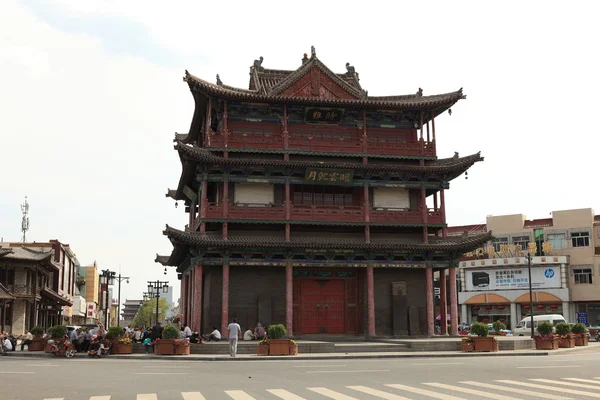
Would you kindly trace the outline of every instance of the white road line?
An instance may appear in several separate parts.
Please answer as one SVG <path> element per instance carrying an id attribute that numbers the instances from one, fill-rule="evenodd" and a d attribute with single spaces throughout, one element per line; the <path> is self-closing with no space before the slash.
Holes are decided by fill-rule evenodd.
<path id="1" fill-rule="evenodd" d="M 502 395 L 487 392 L 466 388 L 459 387 L 457 386 L 440 383 L 422 383 L 425 385 L 432 386 L 438 388 L 450 390 L 468 394 L 472 394 L 481 397 L 493 399 L 498 400 L 519 400 L 518 398 Z"/>
<path id="2" fill-rule="evenodd" d="M 158 400 L 158 399 L 157 395 L 153 393 L 154 394 L 137 394 L 137 400 Z"/>
<path id="3" fill-rule="evenodd" d="M 431 397 L 442 400 L 466 400 L 462 398 L 435 392 L 427 390 L 399 384 L 386 384 L 386 386 L 422 395 Z"/>
<path id="4" fill-rule="evenodd" d="M 536 392 L 528 390 L 520 389 L 504 386 L 490 384 L 472 381 L 462 381 L 461 384 L 465 384 L 475 386 L 481 388 L 485 388 L 520 394 L 533 396 L 540 397 L 544 398 L 548 400 L 573 400 L 562 396 L 556 396 L 539 392 Z"/>
<path id="5" fill-rule="evenodd" d="M 35 374 L 35 372 L 23 371 L 0 371 L 0 374 Z"/>
<path id="6" fill-rule="evenodd" d="M 26 366 L 31 367 L 58 367 L 61 365 L 53 364 L 26 364 Z"/>
<path id="7" fill-rule="evenodd" d="M 599 387 L 594 385 L 588 385 L 580 383 L 565 382 L 556 380 L 557 381 L 545 379 L 530 379 L 528 380 L 532 381 L 551 384 L 556 384 L 564 386 L 568 386 L 572 387 L 588 389 L 595 389 L 595 390 L 599 389 Z"/>
<path id="8" fill-rule="evenodd" d="M 521 386 L 532 388 L 534 388 L 556 392 L 566 393 L 589 397 L 600 398 L 600 395 L 595 393 L 587 392 L 576 390 L 553 386 L 535 384 L 526 382 L 522 382 L 509 380 L 497 380 L 496 382 Z"/>
<path id="9" fill-rule="evenodd" d="M 464 363 L 415 363 L 410 365 L 417 366 L 427 366 L 446 365 L 464 365 Z"/>
<path id="10" fill-rule="evenodd" d="M 306 371 L 307 374 L 316 373 L 322 374 L 323 373 L 356 373 L 377 372 L 390 372 L 390 370 L 320 370 L 316 371 Z"/>
<path id="11" fill-rule="evenodd" d="M 183 392 L 181 393 L 184 400 L 206 400 L 200 392 Z"/>
<path id="12" fill-rule="evenodd" d="M 292 367 L 299 368 L 316 368 L 335 367 L 337 368 L 342 367 L 347 367 L 347 365 L 334 365 L 328 364 L 330 365 L 295 365 Z"/>
<path id="13" fill-rule="evenodd" d="M 168 372 L 167 372 L 142 372 L 138 373 L 133 373 L 133 375 L 188 375 L 189 373 Z"/>
<path id="14" fill-rule="evenodd" d="M 255 398 L 249 395 L 245 392 L 241 390 L 233 390 L 224 392 L 230 397 L 235 400 L 256 400 Z"/>
<path id="15" fill-rule="evenodd" d="M 600 385 L 600 382 L 598 381 L 586 379 L 572 378 L 562 378 L 565 380 L 575 381 L 579 382 L 590 383 L 598 385 Z"/>
<path id="16" fill-rule="evenodd" d="M 294 394 L 283 389 L 267 389 L 266 391 L 282 399 L 287 400 L 307 400 L 303 398 Z"/>
<path id="17" fill-rule="evenodd" d="M 338 392 L 322 387 L 315 387 L 311 388 L 307 388 L 307 389 L 324 396 L 336 400 L 360 400 L 353 397 L 348 396 Z"/>
<path id="18" fill-rule="evenodd" d="M 580 366 L 576 365 L 564 365 L 562 366 L 533 366 L 517 367 L 517 369 L 544 369 L 563 368 L 581 368 Z"/>
<path id="19" fill-rule="evenodd" d="M 348 388 L 354 390 L 387 400 L 411 400 L 408 398 L 404 397 L 390 393 L 374 389 L 364 386 L 345 386 Z"/>
<path id="20" fill-rule="evenodd" d="M 110 400 L 111 398 L 111 396 L 93 396 L 88 399 L 90 400 Z"/>
<path id="21" fill-rule="evenodd" d="M 64 398 L 48 398 L 46 399 L 42 399 L 45 400 L 64 400 Z"/>

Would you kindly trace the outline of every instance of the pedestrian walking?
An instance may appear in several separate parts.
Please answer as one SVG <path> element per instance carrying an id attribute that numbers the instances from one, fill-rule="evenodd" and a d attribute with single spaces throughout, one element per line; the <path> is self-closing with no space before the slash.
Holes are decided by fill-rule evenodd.
<path id="1" fill-rule="evenodd" d="M 241 337 L 241 328 L 237 321 L 235 317 L 228 326 L 228 335 L 230 346 L 230 357 L 236 357 L 237 351 L 237 347 L 238 337 L 242 338 Z"/>

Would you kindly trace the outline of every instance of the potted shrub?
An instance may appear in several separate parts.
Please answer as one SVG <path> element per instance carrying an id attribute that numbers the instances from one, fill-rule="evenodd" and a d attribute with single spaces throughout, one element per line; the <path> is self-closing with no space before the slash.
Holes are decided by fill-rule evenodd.
<path id="1" fill-rule="evenodd" d="M 269 344 L 267 340 L 262 340 L 258 342 L 257 351 L 257 355 L 269 355 Z"/>
<path id="2" fill-rule="evenodd" d="M 487 324 L 476 322 L 471 325 L 470 333 L 477 335 L 477 337 L 474 337 L 474 347 L 476 352 L 495 352 L 499 350 L 498 342 L 495 337 L 488 336 L 489 330 Z"/>
<path id="3" fill-rule="evenodd" d="M 119 344 L 119 339 L 124 336 L 124 329 L 118 326 L 113 326 L 108 329 L 105 339 L 109 342 L 112 343 L 112 349 L 113 353 L 118 354 L 119 352 L 118 348 Z"/>
<path id="4" fill-rule="evenodd" d="M 571 331 L 574 334 L 575 338 L 575 346 L 587 346 L 588 344 L 588 337 L 587 330 L 584 324 L 580 323 L 577 323 L 572 326 Z"/>
<path id="5" fill-rule="evenodd" d="M 267 341 L 269 345 L 269 355 L 290 355 L 290 348 L 289 339 L 283 339 L 284 336 L 287 335 L 287 331 L 284 325 L 280 324 L 273 324 L 268 327 L 268 337 Z"/>
<path id="6" fill-rule="evenodd" d="M 490 334 L 492 334 L 500 336 L 505 336 L 506 334 L 507 333 L 502 331 L 505 330 L 506 330 L 506 326 L 503 322 L 498 320 L 493 323 L 493 325 L 494 333 L 490 332 Z"/>
<path id="7" fill-rule="evenodd" d="M 558 349 L 558 336 L 553 335 L 553 328 L 552 324 L 548 322 L 543 321 L 538 324 L 537 329 L 538 333 L 535 337 L 536 349 L 543 350 L 551 350 Z"/>
<path id="8" fill-rule="evenodd" d="M 555 325 L 556 334 L 558 335 L 558 342 L 559 348 L 570 348 L 575 346 L 575 337 L 571 332 L 571 328 L 569 324 L 562 322 L 564 323 L 559 323 Z"/>
<path id="9" fill-rule="evenodd" d="M 41 326 L 37 326 L 33 328 L 32 328 L 30 332 L 33 336 L 33 342 L 28 345 L 28 351 L 40 351 L 44 350 L 44 342 L 43 338 L 44 330 Z"/>
<path id="10" fill-rule="evenodd" d="M 289 340 L 289 354 L 292 355 L 297 355 L 298 353 L 298 344 L 293 340 Z"/>
<path id="11" fill-rule="evenodd" d="M 474 340 L 473 341 L 474 338 L 470 336 L 466 336 L 462 338 L 461 343 L 461 351 L 464 352 L 471 352 L 475 351 Z"/>
<path id="12" fill-rule="evenodd" d="M 127 337 L 124 337 L 118 340 L 117 354 L 132 354 L 133 352 L 133 344 L 131 339 Z"/>
<path id="13" fill-rule="evenodd" d="M 173 340 L 174 346 L 174 354 L 177 355 L 189 355 L 190 353 L 190 341 L 187 337 L 182 339 L 175 339 Z"/>
<path id="14" fill-rule="evenodd" d="M 48 329 L 48 334 L 50 339 L 60 347 L 61 343 L 67 338 L 68 328 L 64 325 L 57 325 Z M 50 345 L 47 340 L 44 349 L 45 353 L 50 353 Z"/>
<path id="15" fill-rule="evenodd" d="M 154 347 L 154 353 L 158 355 L 173 355 L 175 350 L 174 347 L 174 340 L 180 338 L 179 332 L 175 326 L 168 324 L 163 330 L 163 335 L 162 339 L 156 339 Z"/>

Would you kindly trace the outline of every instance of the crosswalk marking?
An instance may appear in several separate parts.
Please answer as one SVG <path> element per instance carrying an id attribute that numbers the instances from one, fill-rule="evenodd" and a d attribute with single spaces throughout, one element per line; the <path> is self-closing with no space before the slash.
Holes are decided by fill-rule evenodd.
<path id="1" fill-rule="evenodd" d="M 579 382 L 590 383 L 597 385 L 600 385 L 600 381 L 587 379 L 573 378 L 563 378 L 563 379 L 571 381 L 575 381 Z"/>
<path id="2" fill-rule="evenodd" d="M 315 387 L 311 388 L 307 389 L 310 390 L 314 392 L 330 398 L 336 400 L 358 400 L 358 399 L 343 394 L 338 392 L 333 391 L 329 389 L 322 387 Z"/>
<path id="3" fill-rule="evenodd" d="M 137 400 L 158 400 L 158 398 L 156 394 L 152 393 L 153 394 L 138 394 L 137 396 Z"/>
<path id="4" fill-rule="evenodd" d="M 599 387 L 594 385 L 588 385 L 579 383 L 565 382 L 557 380 L 556 381 L 545 379 L 530 379 L 528 380 L 539 382 L 552 384 L 556 384 L 566 386 L 575 387 L 577 388 L 592 389 L 596 390 L 600 388 Z"/>
<path id="5" fill-rule="evenodd" d="M 294 394 L 283 389 L 267 389 L 267 393 L 268 392 L 282 399 L 287 400 L 307 400 L 303 398 Z"/>
<path id="6" fill-rule="evenodd" d="M 451 390 L 468 394 L 476 395 L 482 397 L 498 400 L 519 400 L 518 398 L 502 395 L 487 392 L 466 388 L 459 387 L 457 386 L 439 383 L 424 383 L 424 385 L 432 386 L 433 387 Z"/>
<path id="7" fill-rule="evenodd" d="M 540 389 L 545 390 L 556 392 L 560 392 L 564 393 L 575 394 L 581 396 L 600 398 L 600 395 L 594 393 L 576 390 L 559 387 L 546 385 L 541 385 L 532 383 L 515 381 L 511 380 L 497 380 L 497 382 L 514 385 Z"/>
<path id="8" fill-rule="evenodd" d="M 399 384 L 388 384 L 384 386 L 386 386 L 414 393 L 435 398 L 441 400 L 467 400 L 462 398 L 444 394 L 439 393 L 428 390 L 413 387 Z"/>
<path id="9" fill-rule="evenodd" d="M 504 386 L 490 384 L 477 382 L 473 381 L 462 381 L 461 384 L 465 384 L 475 386 L 481 388 L 485 388 L 504 391 L 505 392 L 515 393 L 520 394 L 533 396 L 540 397 L 550 400 L 571 400 L 573 399 L 562 396 L 558 396 L 522 389 L 515 388 Z"/>
<path id="10" fill-rule="evenodd" d="M 182 392 L 181 394 L 184 400 L 206 400 L 202 395 L 200 392 Z"/>
<path id="11" fill-rule="evenodd" d="M 48 399 L 43 399 L 46 400 L 64 400 L 64 398 L 46 398 Z"/>
<path id="12" fill-rule="evenodd" d="M 110 400 L 111 398 L 111 396 L 93 396 L 88 400 Z"/>
<path id="13" fill-rule="evenodd" d="M 228 391 L 224 392 L 233 399 L 236 400 L 256 400 L 255 398 L 249 395 L 245 392 L 241 390 L 232 390 Z"/>
<path id="14" fill-rule="evenodd" d="M 383 399 L 390 400 L 410 400 L 408 398 L 382 391 L 374 389 L 364 386 L 347 386 L 347 388 L 358 391 L 378 397 Z"/>

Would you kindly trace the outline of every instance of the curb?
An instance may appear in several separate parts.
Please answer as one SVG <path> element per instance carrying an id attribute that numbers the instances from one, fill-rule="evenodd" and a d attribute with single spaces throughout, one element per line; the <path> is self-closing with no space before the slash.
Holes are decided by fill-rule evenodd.
<path id="1" fill-rule="evenodd" d="M 484 357 L 538 356 L 548 356 L 550 352 L 544 351 L 538 351 L 536 352 L 511 353 L 507 352 L 458 353 L 416 354 L 405 353 L 395 354 L 383 354 L 379 355 L 373 354 L 366 355 L 358 354 L 346 354 L 333 356 L 329 355 L 317 356 L 294 356 L 290 357 L 284 356 L 253 356 L 249 357 L 245 355 L 234 358 L 229 357 L 201 356 L 160 356 L 148 354 L 130 355 L 113 355 L 101 357 L 104 359 L 108 358 L 112 359 L 131 360 L 159 360 L 182 361 L 276 361 L 317 360 L 359 359 L 390 359 L 413 358 L 441 358 Z M 51 356 L 42 356 L 42 354 L 31 353 L 19 354 L 8 354 L 9 357 L 19 357 L 26 358 L 30 357 L 45 358 L 50 358 Z M 75 358 L 85 358 L 84 354 Z"/>

